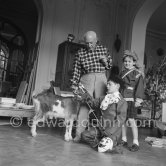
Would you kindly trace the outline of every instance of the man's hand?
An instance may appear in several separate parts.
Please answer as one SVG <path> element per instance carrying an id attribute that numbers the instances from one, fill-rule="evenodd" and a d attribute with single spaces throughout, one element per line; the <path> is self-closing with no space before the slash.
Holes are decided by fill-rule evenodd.
<path id="1" fill-rule="evenodd" d="M 77 89 L 78 91 L 78 86 L 74 85 L 72 85 L 71 88 L 74 94 L 76 94 Z"/>
<path id="2" fill-rule="evenodd" d="M 100 61 L 104 63 L 108 62 L 107 61 L 107 59 L 105 55 L 101 55 L 100 57 Z"/>
<path id="3" fill-rule="evenodd" d="M 106 56 L 102 55 L 100 57 L 100 61 L 103 65 L 107 66 L 108 65 L 107 58 Z"/>

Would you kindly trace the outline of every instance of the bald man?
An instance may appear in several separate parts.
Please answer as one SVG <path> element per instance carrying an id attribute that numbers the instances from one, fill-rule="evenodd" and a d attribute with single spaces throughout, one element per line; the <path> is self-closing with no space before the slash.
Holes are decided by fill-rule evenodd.
<path id="1" fill-rule="evenodd" d="M 110 69 L 112 65 L 112 59 L 107 48 L 103 46 L 98 44 L 98 39 L 96 33 L 93 31 L 89 31 L 84 34 L 84 40 L 86 47 L 87 48 L 82 48 L 76 53 L 74 62 L 73 71 L 73 76 L 71 80 L 72 85 L 71 88 L 74 89 L 76 88 L 79 82 L 81 82 L 88 91 L 91 96 L 95 98 L 97 98 L 105 95 L 106 91 L 107 78 L 106 77 L 106 70 Z M 86 105 L 82 105 L 84 106 L 81 106 L 78 118 L 78 124 L 76 132 L 76 136 L 74 140 L 77 142 L 80 140 L 81 133 L 84 131 L 87 124 L 88 115 L 89 109 Z"/>

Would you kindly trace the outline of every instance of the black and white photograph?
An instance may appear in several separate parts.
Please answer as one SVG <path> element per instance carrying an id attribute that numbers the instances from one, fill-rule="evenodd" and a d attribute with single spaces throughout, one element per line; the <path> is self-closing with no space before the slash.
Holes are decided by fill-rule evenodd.
<path id="1" fill-rule="evenodd" d="M 165 166 L 166 160 L 166 0 L 0 0 L 0 166 L 100 166 Z"/>

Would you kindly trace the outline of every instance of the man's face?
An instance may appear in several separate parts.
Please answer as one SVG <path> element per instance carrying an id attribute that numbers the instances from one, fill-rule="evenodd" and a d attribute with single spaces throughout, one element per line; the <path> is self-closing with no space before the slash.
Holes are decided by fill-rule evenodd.
<path id="1" fill-rule="evenodd" d="M 108 81 L 107 84 L 107 92 L 108 94 L 113 93 L 119 91 L 119 89 L 120 85 L 116 83 L 115 83 L 112 81 Z"/>
<path id="2" fill-rule="evenodd" d="M 97 41 L 97 39 L 95 37 L 91 36 L 86 36 L 85 39 L 85 43 L 88 49 L 91 50 L 95 49 Z"/>

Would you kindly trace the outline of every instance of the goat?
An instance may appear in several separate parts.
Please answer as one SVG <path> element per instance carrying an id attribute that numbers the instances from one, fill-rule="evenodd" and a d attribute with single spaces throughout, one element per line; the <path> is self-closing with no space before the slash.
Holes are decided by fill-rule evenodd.
<path id="1" fill-rule="evenodd" d="M 65 119 L 65 123 L 66 129 L 64 139 L 67 141 L 69 141 L 73 139 L 72 136 L 72 128 L 74 120 L 77 120 L 77 115 L 78 117 L 79 110 L 81 103 L 81 96 L 87 92 L 81 84 L 79 84 L 78 89 L 74 91 L 75 96 L 68 97 L 64 97 L 59 95 L 54 94 L 52 87 L 41 92 L 37 94 L 33 94 L 33 96 L 32 97 L 35 109 L 35 113 L 33 118 L 32 120 L 31 133 L 34 138 L 37 134 L 36 129 L 36 127 L 39 122 L 43 122 L 47 120 L 48 118 L 52 119 L 53 117 L 56 118 L 63 118 Z"/>

